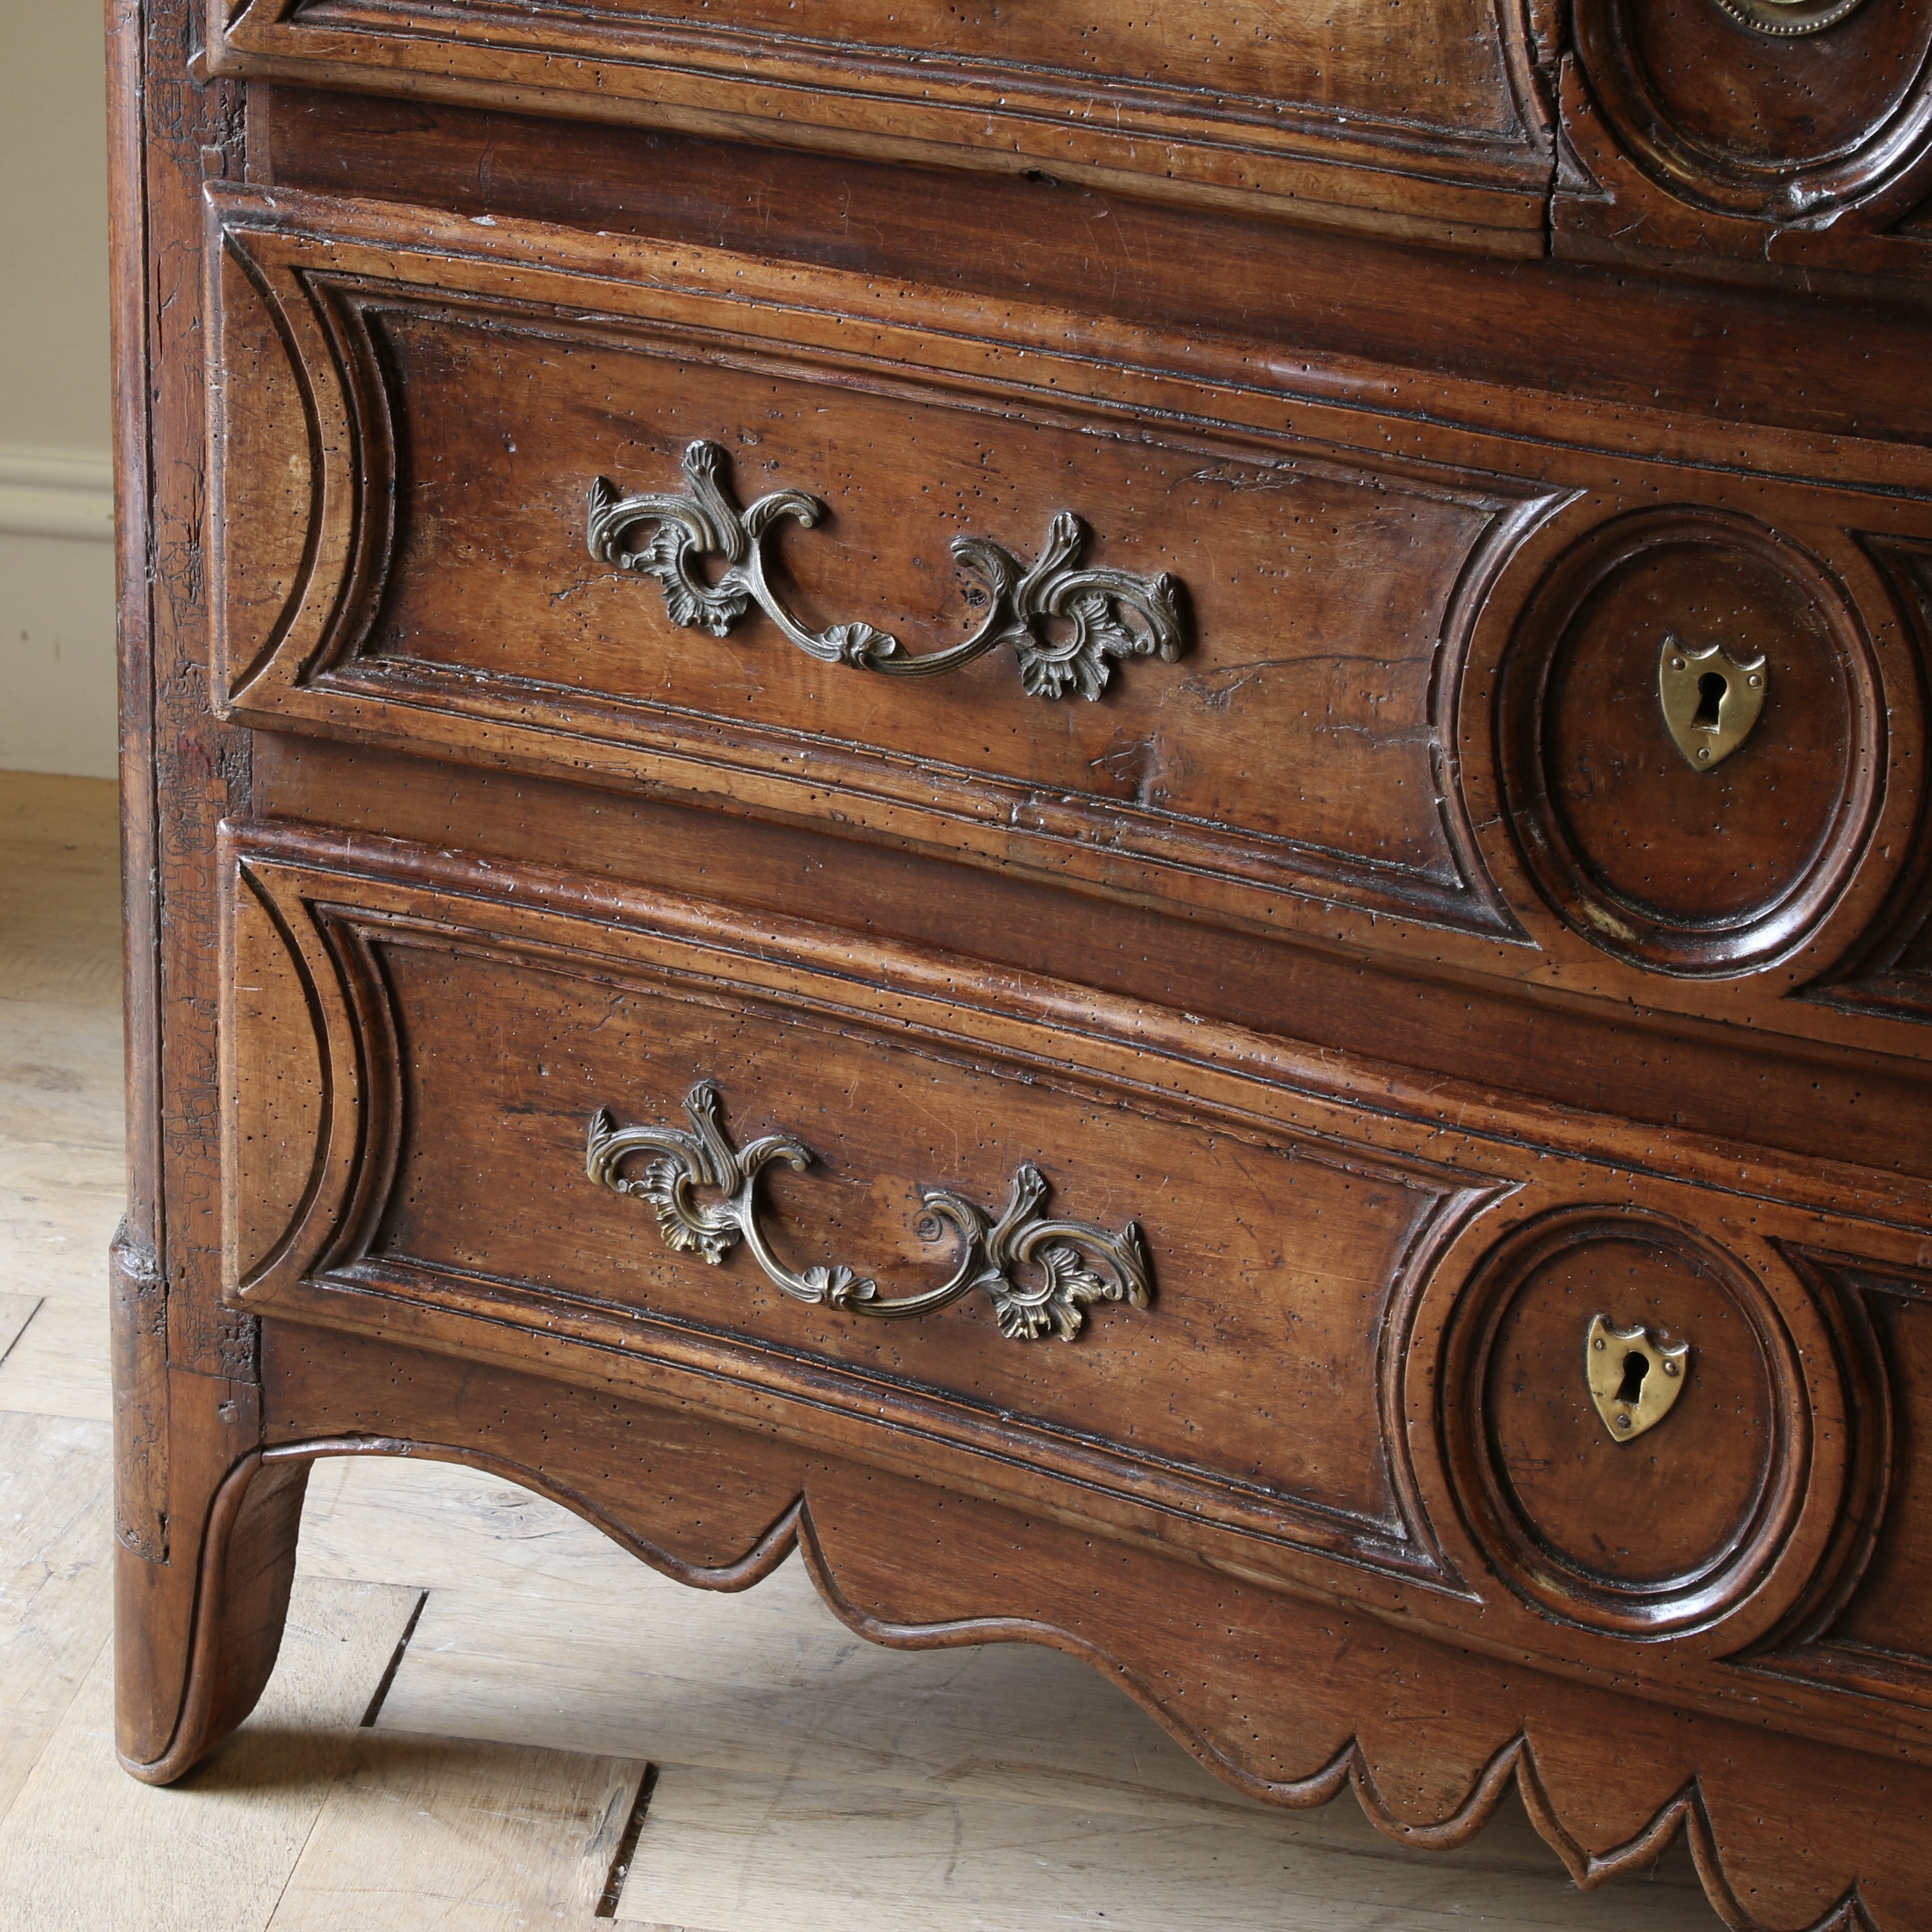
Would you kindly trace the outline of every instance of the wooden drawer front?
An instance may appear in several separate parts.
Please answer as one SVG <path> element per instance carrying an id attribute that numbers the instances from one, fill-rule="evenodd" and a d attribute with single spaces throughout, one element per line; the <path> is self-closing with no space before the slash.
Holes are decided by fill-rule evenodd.
<path id="1" fill-rule="evenodd" d="M 530 917 L 450 885 L 496 869 L 464 862 L 410 884 L 427 854 L 377 842 L 312 854 L 326 866 L 374 855 L 380 872 L 343 877 L 309 856 L 299 837 L 244 842 L 235 898 L 230 1291 L 249 1304 L 355 1319 L 358 1304 L 444 1340 L 493 1310 L 497 1318 L 558 1335 L 568 1331 L 860 1417 L 893 1413 L 903 1425 L 1257 1532 L 1374 1551 L 1396 1572 L 1432 1576 L 1440 1564 L 1405 1508 L 1377 1393 L 1384 1322 L 1432 1256 L 1483 1202 L 1506 1190 L 1427 1161 L 1327 1147 L 1252 1112 L 1069 1064 L 1055 1012 L 1013 1000 L 1016 1018 L 934 998 L 931 969 L 880 955 L 884 991 L 871 985 L 874 950 L 802 925 L 760 931 L 698 902 L 658 902 L 654 926 L 624 930 L 578 916 L 562 878 L 525 869 L 518 896 L 535 890 L 544 907 Z M 984 1290 L 920 1319 L 830 1305 L 847 1272 L 872 1281 L 875 1300 L 946 1281 L 961 1243 L 922 1191 L 938 1186 L 998 1217 L 1028 1163 L 1051 1185 L 1041 1211 L 1120 1237 L 1133 1224 L 1148 1253 L 1140 1306 L 1129 1296 L 1003 1322 L 1007 1304 Z M 768 1163 L 757 1180 L 761 1227 L 795 1276 L 790 1294 L 765 1276 L 749 1240 L 709 1250 L 609 1183 L 672 1185 L 715 1200 L 730 1184 L 662 1150 L 601 1157 L 595 1142 L 641 1128 L 734 1140 L 794 1136 L 814 1158 Z M 1082 1262 L 1106 1286 L 1125 1286 L 1107 1243 L 1076 1242 Z M 832 1269 L 819 1306 L 795 1299 L 806 1270 Z M 1240 1081 L 1204 1076 L 1204 1088 L 1251 1099 Z M 964 962 L 940 964 L 940 980 L 964 978 Z"/>
<path id="2" fill-rule="evenodd" d="M 1508 0 L 1414 0 L 1397 11 L 1366 0 L 1255 9 L 1216 0 L 1184 9 L 1052 0 L 1018 8 L 910 9 L 881 0 L 816 10 L 770 0 L 711 6 L 620 1 L 594 12 L 556 4 L 417 6 L 379 0 L 253 0 L 211 34 L 211 64 L 220 72 L 330 80 L 363 88 L 544 106 L 587 118 L 752 131 L 790 144 L 950 160 L 934 143 L 987 166 L 1121 179 L 1144 193 L 1281 208 L 1299 216 L 1521 254 L 1540 252 L 1543 199 L 1553 156 L 1532 10 Z M 838 14 L 815 36 L 812 11 Z"/>
<path id="3" fill-rule="evenodd" d="M 1094 320 L 744 258 L 279 192 L 216 196 L 220 285 L 214 358 L 218 703 L 248 723 L 322 728 L 467 760 L 508 761 L 884 839 L 1135 899 L 1485 971 L 1533 940 L 1566 987 L 1614 954 L 1634 997 L 1678 1000 L 1668 981 L 1733 979 L 1796 958 L 1792 992 L 1844 965 L 1894 886 L 1894 931 L 1916 930 L 1925 894 L 1902 877 L 1918 840 L 1930 508 L 1916 454 L 1887 445 L 1594 409 Z M 1750 742 L 1716 771 L 1687 769 L 1659 712 L 1658 650 L 1666 639 L 1766 660 L 1771 688 Z M 992 647 L 939 676 L 894 676 L 956 656 L 977 629 Z M 1466 428 L 1503 410 L 1510 434 Z"/>
<path id="4" fill-rule="evenodd" d="M 739 258 L 658 257 L 635 283 L 449 256 L 420 233 L 472 248 L 475 224 L 410 212 L 410 244 L 377 245 L 388 213 L 368 209 L 361 237 L 291 229 L 279 194 L 268 232 L 235 219 L 226 229 L 216 389 L 222 472 L 219 701 L 250 722 L 324 722 L 470 758 L 520 753 L 569 772 L 636 777 L 727 804 L 913 838 L 937 848 L 1156 896 L 1240 902 L 1264 924 L 1280 894 L 1348 902 L 1489 935 L 1512 933 L 1445 771 L 1456 662 L 1495 571 L 1562 493 L 1481 473 L 1330 453 L 1262 424 L 1282 412 L 1231 390 L 1111 373 L 1004 334 L 1004 316 L 940 304 L 918 332 L 861 317 L 862 278 L 782 272 L 754 292 Z M 1029 692 L 1023 662 L 1005 645 L 949 675 L 907 680 L 806 654 L 754 608 L 728 620 L 587 548 L 592 488 L 700 502 L 683 459 L 694 441 L 719 447 L 716 484 L 746 508 L 770 493 L 804 491 L 830 507 L 814 528 L 781 514 L 759 544 L 776 593 L 817 632 L 868 625 L 920 652 L 960 644 L 988 615 L 986 574 L 955 563 L 952 542 L 992 540 L 1023 571 L 1061 554 L 1075 603 L 1091 569 L 1174 580 L 1172 663 L 1158 654 L 1110 661 L 1103 703 Z M 1048 646 L 1072 621 L 1066 599 L 1037 631 Z M 1146 620 L 1118 603 L 1101 615 L 1146 635 Z M 651 525 L 618 532 L 643 551 Z"/>
<path id="5" fill-rule="evenodd" d="M 1925 1188 L 1862 1196 L 1844 1175 L 1724 1148 L 1618 1138 L 1612 1126 L 1358 1065 L 1342 1072 L 1246 1034 L 944 956 L 504 862 L 266 824 L 234 832 L 224 1042 L 228 1292 L 241 1304 L 684 1404 L 1240 1566 L 1288 1584 L 1412 1612 L 1484 1645 L 1522 1645 L 1598 1666 L 1643 1645 L 1646 1683 L 1712 1702 L 1757 1702 L 1772 1650 L 1793 1722 L 1829 1707 L 1852 1650 L 1820 1641 L 1858 1577 L 1909 1574 L 1919 1529 L 1908 1508 L 1892 1546 L 1868 1533 L 1888 1478 L 1884 1405 L 1918 1401 L 1911 1356 L 1888 1353 L 1849 1286 L 1811 1258 L 1856 1252 L 1912 1295 Z M 1592 1404 L 1588 1337 L 1600 1317 L 1626 1351 L 1641 1330 L 1685 1370 L 1677 1406 L 1627 1444 Z M 1883 1696 L 1910 1697 L 1932 1666 L 1906 1662 Z"/>

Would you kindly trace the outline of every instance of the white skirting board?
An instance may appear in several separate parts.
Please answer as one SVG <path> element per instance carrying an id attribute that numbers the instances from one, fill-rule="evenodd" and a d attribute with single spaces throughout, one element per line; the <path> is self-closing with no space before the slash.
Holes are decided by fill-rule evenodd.
<path id="1" fill-rule="evenodd" d="M 0 446 L 0 769 L 107 778 L 115 776 L 116 758 L 113 521 L 111 460 L 106 454 Z"/>

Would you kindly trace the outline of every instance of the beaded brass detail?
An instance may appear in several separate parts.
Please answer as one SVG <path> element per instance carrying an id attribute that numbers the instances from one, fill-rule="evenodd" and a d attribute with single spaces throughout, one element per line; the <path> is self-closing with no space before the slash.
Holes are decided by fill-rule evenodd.
<path id="1" fill-rule="evenodd" d="M 1717 0 L 1717 4 L 1733 19 L 1758 32 L 1780 37 L 1801 36 L 1818 32 L 1842 20 L 1863 4 L 1863 0 Z"/>

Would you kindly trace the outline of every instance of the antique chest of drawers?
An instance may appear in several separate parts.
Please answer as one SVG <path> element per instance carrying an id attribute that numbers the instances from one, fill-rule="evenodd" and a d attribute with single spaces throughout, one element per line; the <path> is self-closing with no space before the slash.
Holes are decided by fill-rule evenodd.
<path id="1" fill-rule="evenodd" d="M 1762 1932 L 1932 1924 L 1932 846 L 1927 823 L 1932 632 L 1932 7 L 1922 0 L 1313 0 L 965 5 L 676 0 L 115 0 L 132 1176 L 116 1287 L 121 1750 L 136 1776 L 177 1778 L 247 1714 L 273 1665 L 310 1462 L 357 1452 L 460 1457 L 542 1490 L 693 1585 L 742 1588 L 797 1548 L 838 1614 L 885 1643 L 1038 1640 L 1090 1658 L 1237 1786 L 1291 1806 L 1342 1792 L 1412 1844 L 1462 1840 L 1513 1786 L 1580 1883 L 1613 1878 L 1686 1832 L 1720 1918 Z"/>

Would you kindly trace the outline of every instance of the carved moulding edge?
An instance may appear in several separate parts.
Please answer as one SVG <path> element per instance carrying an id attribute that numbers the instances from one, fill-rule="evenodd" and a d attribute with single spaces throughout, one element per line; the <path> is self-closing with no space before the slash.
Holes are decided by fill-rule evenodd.
<path id="1" fill-rule="evenodd" d="M 890 111 L 893 126 L 872 129 L 872 140 L 928 162 L 935 143 L 970 155 L 986 148 L 1080 179 L 1147 180 L 1154 193 L 1186 202 L 1190 190 L 1266 206 L 1301 206 L 1304 218 L 1323 218 L 1325 201 L 1387 213 L 1387 200 L 1349 179 L 1364 168 L 1408 177 L 1420 188 L 1408 229 L 1481 227 L 1489 206 L 1531 202 L 1546 177 L 1552 118 L 1534 79 L 1543 65 L 1526 0 L 1476 0 L 1496 38 L 1500 104 L 1514 124 L 1472 128 L 1450 114 L 1431 120 L 1358 104 L 1338 115 L 1333 104 L 1006 60 L 954 55 L 941 45 L 900 47 L 735 28 L 724 22 L 623 20 L 621 40 L 596 26 L 550 20 L 533 34 L 505 38 L 506 10 L 457 4 L 442 10 L 442 54 L 424 70 L 415 57 L 425 34 L 392 0 L 338 0 L 327 23 L 303 19 L 296 0 L 237 0 L 226 20 L 211 19 L 208 58 L 216 74 L 293 78 L 358 56 L 344 46 L 373 41 L 384 64 L 416 67 L 418 85 L 440 98 L 488 104 L 547 95 L 569 103 L 595 94 L 599 118 L 715 131 L 719 117 L 751 130 L 772 119 L 770 106 L 747 107 L 746 90 L 788 100 L 782 117 L 796 146 L 848 152 L 850 121 L 824 114 L 825 99 L 852 99 Z M 1526 212 L 1497 211 L 1494 226 L 1506 232 L 1526 225 Z M 589 89 L 558 80 L 573 71 L 596 74 Z"/>
<path id="2" fill-rule="evenodd" d="M 222 204 L 210 202 L 208 222 L 209 329 L 206 364 L 211 463 L 208 542 L 214 583 L 210 673 L 218 716 L 266 690 L 291 693 L 335 664 L 352 659 L 374 627 L 391 578 L 398 538 L 397 409 L 363 306 L 343 296 L 357 278 L 316 274 L 262 258 L 256 231 L 228 224 Z M 226 590 L 228 559 L 237 537 L 229 502 L 230 439 L 238 406 L 229 353 L 232 319 L 220 284 L 225 264 L 232 264 L 266 316 L 300 402 L 309 459 L 308 518 L 302 555 L 278 609 L 257 638 L 238 649 Z"/>
<path id="3" fill-rule="evenodd" d="M 1932 1309 L 1932 1289 L 1924 1270 L 1796 1242 L 1779 1241 L 1778 1250 L 1825 1313 L 1839 1377 L 1856 1395 L 1847 1409 L 1851 1439 L 1846 1492 L 1831 1549 L 1807 1589 L 1778 1627 L 1734 1660 L 1739 1667 L 1765 1676 L 1830 1684 L 1932 1709 L 1932 1636 L 1920 1655 L 1911 1656 L 1834 1637 L 1856 1599 L 1881 1545 L 1898 1472 L 1902 1419 L 1891 1362 L 1871 1310 L 1874 1298 L 1892 1295 Z"/>
<path id="4" fill-rule="evenodd" d="M 1832 966 L 1807 984 L 1796 996 L 1809 1002 L 1846 1011 L 1922 1023 L 1932 1022 L 1932 967 L 1907 961 L 1906 956 L 1932 932 L 1932 787 L 1922 777 L 1916 818 L 1906 843 L 1909 856 L 1867 928 Z M 1918 764 L 1924 765 L 1924 748 L 1932 739 L 1932 541 L 1854 532 L 1892 599 L 1908 648 L 1910 686 L 1917 700 Z"/>

